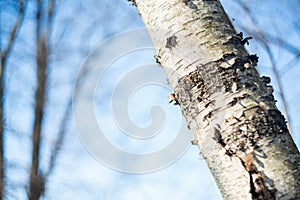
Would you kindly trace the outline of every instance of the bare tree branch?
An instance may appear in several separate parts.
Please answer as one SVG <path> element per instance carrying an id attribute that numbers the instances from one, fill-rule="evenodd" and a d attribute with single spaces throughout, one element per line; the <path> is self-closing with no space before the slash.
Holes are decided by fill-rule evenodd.
<path id="1" fill-rule="evenodd" d="M 49 164 L 49 167 L 45 174 L 41 174 L 38 170 L 39 164 L 32 165 L 32 171 L 35 170 L 33 176 L 39 178 L 31 181 L 30 199 L 39 199 L 43 195 L 45 187 L 52 172 L 56 164 L 57 159 L 63 144 L 66 132 L 69 117 L 71 113 L 72 103 L 72 98 L 70 97 L 69 101 L 59 128 L 59 132 L 55 142 L 53 150 L 51 153 Z M 43 70 L 42 75 L 39 79 L 38 83 L 38 87 L 43 86 L 39 92 L 37 89 L 37 93 L 43 93 L 36 96 L 36 103 L 43 100 L 43 105 L 38 109 L 43 110 L 45 106 L 44 103 L 45 99 L 42 100 L 41 97 L 45 98 L 46 88 L 46 82 L 40 83 L 42 80 L 46 81 L 46 72 L 48 56 L 51 51 L 50 46 L 50 40 L 53 22 L 55 9 L 55 0 L 49 1 L 47 20 L 46 32 L 48 41 L 47 42 L 48 46 L 44 45 L 46 51 L 42 54 L 38 56 L 38 60 L 41 56 L 41 65 L 38 65 L 38 71 L 41 66 Z M 37 158 L 35 162 L 33 158 L 33 163 L 36 162 L 40 159 L 40 154 L 39 156 L 40 148 L 36 147 L 36 150 L 32 153 L 36 153 Z M 33 136 L 33 141 L 36 146 L 40 145 L 40 139 L 41 129 L 40 132 L 38 141 Z M 35 124 L 38 126 L 42 124 L 42 119 L 40 119 L 39 124 Z M 44 42 L 46 43 L 46 38 L 42 38 Z"/>
<path id="2" fill-rule="evenodd" d="M 46 173 L 45 174 L 45 184 L 47 184 L 48 180 L 52 173 L 56 165 L 56 162 L 58 158 L 60 152 L 63 146 L 64 141 L 66 133 L 68 122 L 71 114 L 72 106 L 72 99 L 70 96 L 66 109 L 64 113 L 63 118 L 60 123 L 58 136 L 57 137 L 55 141 L 54 147 L 52 152 L 51 153 L 50 161 L 49 163 L 49 167 Z"/>
<path id="3" fill-rule="evenodd" d="M 67 128 L 68 121 L 71 113 L 72 105 L 72 98 L 70 97 L 65 111 L 63 115 L 63 118 L 60 123 L 58 136 L 57 137 L 52 151 L 50 156 L 49 167 L 47 171 L 45 172 L 44 177 L 44 187 L 46 187 L 46 185 L 56 165 L 56 162 L 63 145 Z M 49 3 L 48 11 L 47 26 L 48 39 L 50 39 L 51 35 L 55 9 L 55 0 L 50 0 Z M 48 52 L 50 51 L 51 52 L 50 46 L 49 45 Z M 50 44 L 50 41 L 48 41 L 48 44 Z"/>
<path id="4" fill-rule="evenodd" d="M 19 3 L 19 14 L 18 18 L 11 31 L 8 44 L 6 49 L 5 49 L 1 52 L 0 75 L 0 199 L 4 199 L 5 185 L 5 173 L 4 144 L 4 122 L 5 118 L 4 117 L 4 93 L 5 77 L 6 66 L 9 55 L 11 52 L 21 26 L 24 18 L 27 1 L 20 0 Z M 0 51 L 2 51 L 2 49 L 0 49 Z"/>
<path id="5" fill-rule="evenodd" d="M 6 48 L 2 53 L 1 51 L 1 73 L 0 71 L 1 75 L 3 71 L 9 55 L 10 54 L 16 39 L 21 26 L 24 19 L 25 9 L 27 2 L 27 0 L 26 1 L 22 0 L 19 0 L 19 16 L 11 31 L 8 44 Z"/>
<path id="6" fill-rule="evenodd" d="M 47 40 L 46 36 L 42 32 L 41 22 L 42 14 L 42 4 L 40 0 L 37 0 L 37 4 L 38 8 L 36 16 L 36 45 L 37 50 L 36 54 L 37 76 L 37 87 L 35 95 L 35 113 L 34 128 L 32 136 L 32 156 L 30 173 L 29 190 L 29 197 L 27 197 L 31 200 L 38 200 L 43 192 L 44 188 L 44 176 L 40 173 L 39 169 L 41 141 L 41 136 L 43 119 L 44 115 L 45 95 L 46 86 L 47 70 L 47 62 L 48 58 L 47 45 Z"/>
<path id="7" fill-rule="evenodd" d="M 59 156 L 59 154 L 63 146 L 65 139 L 65 137 L 69 120 L 72 113 L 72 103 L 75 102 L 76 102 L 77 97 L 77 93 L 72 96 L 70 96 L 64 113 L 63 116 L 63 118 L 60 123 L 59 130 L 58 128 L 59 132 L 57 138 L 56 137 L 54 148 L 51 154 L 49 165 L 49 167 L 46 173 L 45 174 L 45 184 L 47 184 L 50 176 L 51 176 L 56 165 L 57 160 Z M 85 68 L 78 76 L 83 80 L 85 79 L 89 71 L 89 70 Z M 81 89 L 79 88 L 75 88 L 75 91 L 79 91 Z"/>
<path id="8" fill-rule="evenodd" d="M 299 54 L 298 54 L 290 61 L 284 65 L 283 65 L 279 71 L 280 75 L 282 76 L 297 65 L 300 61 L 300 51 Z"/>
<path id="9" fill-rule="evenodd" d="M 73 96 L 71 95 L 68 100 L 68 102 L 65 111 L 63 115 L 63 119 L 61 120 L 58 131 L 59 130 L 50 158 L 49 167 L 45 174 L 45 184 L 47 184 L 50 177 L 51 176 L 56 165 L 56 163 L 64 143 L 68 124 L 70 117 L 72 113 L 72 102 L 76 101 L 77 94 L 76 96 L 76 94 Z M 82 39 L 87 38 L 88 38 L 87 33 L 92 31 L 89 29 L 96 26 L 94 25 L 99 22 L 102 17 L 103 19 L 103 15 L 100 15 L 98 19 L 93 22 L 87 29 L 88 30 L 84 32 Z M 82 73 L 78 75 L 81 79 L 85 79 L 87 75 L 89 70 L 87 69 L 82 71 Z M 51 14 L 50 13 L 54 13 L 53 12 L 53 8 L 49 10 L 49 17 L 52 18 Z M 48 25 L 50 25 L 52 20 L 52 19 L 47 20 L 49 21 Z M 54 0 L 51 3 L 50 7 L 54 5 Z M 49 26 L 48 30 L 52 30 L 50 26 Z M 79 87 L 74 90 L 79 90 Z"/>

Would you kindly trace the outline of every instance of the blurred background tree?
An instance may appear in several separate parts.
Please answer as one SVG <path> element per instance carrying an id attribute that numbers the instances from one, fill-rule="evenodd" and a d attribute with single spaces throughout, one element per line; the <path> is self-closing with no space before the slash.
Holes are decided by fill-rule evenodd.
<path id="1" fill-rule="evenodd" d="M 138 175 L 123 174 L 102 166 L 89 155 L 81 143 L 72 120 L 72 91 L 77 72 L 87 55 L 104 39 L 121 32 L 144 26 L 135 8 L 128 5 L 128 1 L 89 0 L 85 1 L 63 0 L 0 0 L 0 21 L 1 29 L 0 36 L 1 70 L 0 105 L 0 150 L 0 194 L 3 199 L 132 199 L 133 194 L 137 199 L 165 199 L 169 197 L 175 199 L 221 199 L 220 195 L 211 176 L 202 159 L 195 160 L 194 155 L 198 152 L 197 148 L 190 148 L 183 157 L 171 166 L 153 174 Z M 258 68 L 261 74 L 270 76 L 275 90 L 275 98 L 279 100 L 278 105 L 288 119 L 290 129 L 297 145 L 300 146 L 298 117 L 300 92 L 299 82 L 300 40 L 299 28 L 300 20 L 300 2 L 295 0 L 277 1 L 241 0 L 237 1 L 221 1 L 237 30 L 254 38 L 248 48 L 251 53 L 258 53 L 260 60 Z M 203 178 L 203 186 L 194 181 Z M 89 71 L 85 71 L 80 77 L 88 76 Z"/>

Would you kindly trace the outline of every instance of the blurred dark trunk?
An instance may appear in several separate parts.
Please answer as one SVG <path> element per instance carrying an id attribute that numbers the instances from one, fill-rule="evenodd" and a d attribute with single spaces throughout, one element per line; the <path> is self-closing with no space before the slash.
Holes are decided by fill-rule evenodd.
<path id="1" fill-rule="evenodd" d="M 7 47 L 6 49 L 0 49 L 0 55 L 1 59 L 0 68 L 0 199 L 4 199 L 5 185 L 5 146 L 4 148 L 5 141 L 4 143 L 5 135 L 4 137 L 5 129 L 4 104 L 5 82 L 5 78 L 7 61 L 8 59 L 16 39 L 24 18 L 26 3 L 27 5 L 27 0 L 23 1 L 24 0 L 20 0 L 19 3 L 18 14 L 18 18 L 11 31 Z M 0 22 L 1 24 L 1 20 L 0 18 Z"/>
<path id="2" fill-rule="evenodd" d="M 43 174 L 39 171 L 41 140 L 42 128 L 44 112 L 45 100 L 46 81 L 47 75 L 47 63 L 48 59 L 47 44 L 47 39 L 45 33 L 42 32 L 41 22 L 42 8 L 42 3 L 38 0 L 38 9 L 36 17 L 36 44 L 37 50 L 36 55 L 37 77 L 37 83 L 35 97 L 35 113 L 34 128 L 32 136 L 32 155 L 30 175 L 29 190 L 29 200 L 38 200 L 43 193 L 45 184 Z"/>

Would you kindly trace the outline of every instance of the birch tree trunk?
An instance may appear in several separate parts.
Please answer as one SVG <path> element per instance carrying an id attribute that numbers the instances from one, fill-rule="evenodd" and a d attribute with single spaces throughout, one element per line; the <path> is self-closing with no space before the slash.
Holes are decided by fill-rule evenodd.
<path id="1" fill-rule="evenodd" d="M 175 95 L 188 124 L 196 139 L 192 143 L 198 145 L 203 156 L 214 177 L 224 199 L 234 200 L 239 199 L 300 199 L 300 154 L 290 135 L 284 118 L 275 105 L 272 87 L 267 84 L 271 81 L 266 77 L 260 77 L 256 69 L 258 59 L 257 55 L 249 55 L 243 46 L 247 41 L 241 34 L 237 34 L 218 0 L 137 0 L 132 2 L 138 9 L 149 32 L 157 51 L 156 58 L 158 63 L 163 66 L 167 74 L 169 83 L 174 90 Z"/>

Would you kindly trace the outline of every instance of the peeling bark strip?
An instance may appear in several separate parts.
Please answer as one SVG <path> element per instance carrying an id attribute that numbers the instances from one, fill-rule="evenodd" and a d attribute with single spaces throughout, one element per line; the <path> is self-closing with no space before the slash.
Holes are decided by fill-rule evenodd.
<path id="1" fill-rule="evenodd" d="M 285 119 L 275 105 L 273 94 L 273 88 L 269 86 L 270 80 L 265 77 L 260 77 L 255 67 L 259 58 L 255 55 L 249 55 L 244 46 L 252 37 L 243 38 L 242 33 L 237 34 L 218 0 L 146 0 L 136 0 L 139 11 L 148 29 L 156 49 L 160 49 L 159 62 L 167 73 L 169 82 L 179 103 L 189 127 L 196 137 L 192 144 L 198 145 L 203 156 L 214 177 L 224 199 L 232 200 L 239 199 L 247 200 L 258 199 L 300 199 L 300 154 L 287 129 Z"/>
<path id="2" fill-rule="evenodd" d="M 185 116 L 192 115 L 202 116 L 201 120 L 204 127 L 210 125 L 214 119 L 216 114 L 218 114 L 220 109 L 238 109 L 238 115 L 232 115 L 224 119 L 223 126 L 227 128 L 225 129 L 220 136 L 213 136 L 223 146 L 227 145 L 230 152 L 242 152 L 251 151 L 256 148 L 256 141 L 263 135 L 281 134 L 288 131 L 287 129 L 284 118 L 276 108 L 274 101 L 265 101 L 274 99 L 272 92 L 262 87 L 264 83 L 258 76 L 253 76 L 257 73 L 253 66 L 248 68 L 243 67 L 246 63 L 250 64 L 253 63 L 251 56 L 244 57 L 227 57 L 216 62 L 212 62 L 200 67 L 196 70 L 181 78 L 179 81 L 175 91 L 182 110 Z M 213 99 L 212 95 L 218 92 L 225 93 L 224 108 L 211 105 L 207 106 Z M 227 59 L 234 60 L 233 64 L 225 69 L 222 66 L 224 60 L 227 64 Z M 247 79 L 241 77 L 247 75 Z M 252 95 L 251 92 L 257 93 Z M 220 130 L 220 126 L 216 129 Z"/>
<path id="3" fill-rule="evenodd" d="M 179 105 L 178 99 L 177 98 L 174 93 L 171 93 L 168 97 L 168 102 L 171 103 L 174 101 L 174 105 Z"/>
<path id="4" fill-rule="evenodd" d="M 258 170 L 256 166 L 254 164 L 254 158 L 252 154 L 250 152 L 248 155 L 247 153 L 244 157 L 240 157 L 240 159 L 247 172 L 249 173 L 250 181 L 250 191 L 252 195 L 252 199 L 262 199 L 271 200 L 275 199 L 275 192 L 273 191 L 268 190 L 263 173 L 259 171 Z"/>
<path id="5" fill-rule="evenodd" d="M 212 137 L 224 150 L 223 154 L 232 157 L 236 157 L 240 159 L 244 167 L 249 174 L 249 189 L 252 199 L 274 199 L 277 190 L 274 183 L 275 180 L 271 178 L 265 180 L 265 174 L 257 169 L 253 163 L 250 164 L 240 158 L 245 154 L 252 155 L 251 152 L 256 153 L 262 151 L 262 146 L 268 146 L 267 151 L 274 151 L 279 147 L 269 147 L 272 145 L 286 145 L 292 148 L 294 144 L 284 141 L 288 139 L 288 131 L 284 117 L 276 107 L 273 95 L 272 90 L 268 89 L 269 78 L 265 77 L 260 78 L 255 70 L 255 66 L 257 62 L 257 56 L 252 56 L 239 57 L 231 55 L 214 62 L 210 62 L 203 66 L 199 66 L 196 70 L 178 80 L 178 84 L 174 89 L 183 113 L 187 119 L 197 120 L 198 126 L 194 127 L 194 131 L 198 133 L 199 125 L 206 131 L 212 125 L 220 109 L 228 109 L 232 114 L 222 120 L 222 127 L 218 124 L 213 129 Z M 213 105 L 207 106 L 208 102 L 214 101 L 213 96 L 216 92 L 221 92 L 225 94 L 224 99 L 224 107 Z M 295 158 L 289 161 L 293 163 L 292 167 L 297 168 L 297 163 L 299 158 L 296 147 L 294 152 Z M 274 162 L 275 156 L 271 154 L 267 156 L 273 157 L 269 162 Z M 230 66 L 223 67 L 233 60 Z M 258 162 L 264 163 L 265 161 L 258 159 Z M 283 161 L 289 160 L 289 155 Z M 234 84 L 236 85 L 234 90 L 232 89 Z M 293 171 L 298 179 L 296 171 Z M 247 68 L 244 65 L 249 64 Z M 263 170 L 269 171 L 263 167 Z M 279 172 L 280 168 L 276 170 Z"/>

